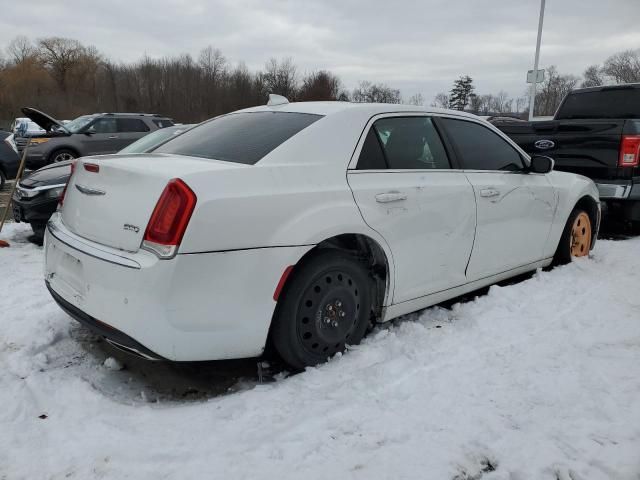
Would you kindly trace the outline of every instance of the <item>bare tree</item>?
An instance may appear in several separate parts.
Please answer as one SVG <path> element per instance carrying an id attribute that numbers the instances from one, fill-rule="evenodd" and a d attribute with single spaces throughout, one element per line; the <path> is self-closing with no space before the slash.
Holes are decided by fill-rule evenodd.
<path id="1" fill-rule="evenodd" d="M 597 65 L 591 65 L 585 69 L 583 75 L 584 79 L 581 85 L 582 88 L 588 87 L 592 87 L 599 86 L 604 84 L 604 80 L 602 77 L 601 68 Z"/>
<path id="2" fill-rule="evenodd" d="M 388 103 L 397 104 L 401 102 L 400 90 L 393 89 L 384 84 L 377 84 L 367 81 L 361 81 L 356 89 L 353 90 L 352 97 L 352 102 L 363 103 Z"/>
<path id="3" fill-rule="evenodd" d="M 264 83 L 269 93 L 279 94 L 290 99 L 295 98 L 297 86 L 297 70 L 291 58 L 286 58 L 278 62 L 275 58 L 271 58 L 265 65 L 265 70 L 262 75 Z"/>
<path id="4" fill-rule="evenodd" d="M 449 97 L 446 93 L 442 92 L 439 92 L 434 98 L 434 99 L 431 104 L 432 107 L 441 108 L 448 108 L 449 102 Z"/>
<path id="5" fill-rule="evenodd" d="M 78 64 L 81 56 L 84 52 L 84 48 L 77 40 L 59 37 L 42 38 L 38 42 L 40 56 L 43 62 L 50 70 L 52 76 L 58 84 L 62 92 L 66 92 L 67 88 L 67 76 L 70 70 Z"/>
<path id="6" fill-rule="evenodd" d="M 602 70 L 604 74 L 610 77 L 617 83 L 629 83 L 640 82 L 640 49 L 635 50 L 628 50 L 611 56 L 605 60 Z"/>
<path id="7" fill-rule="evenodd" d="M 535 115 L 544 116 L 548 116 L 554 114 L 561 101 L 569 92 L 575 88 L 578 83 L 579 79 L 572 75 L 560 75 L 555 66 L 550 66 L 547 70 L 547 74 L 540 90 L 536 95 L 535 108 Z"/>
<path id="8" fill-rule="evenodd" d="M 10 42 L 7 48 L 8 54 L 16 65 L 24 63 L 25 61 L 34 57 L 36 53 L 36 49 L 31 43 L 27 36 L 19 35 Z"/>
<path id="9" fill-rule="evenodd" d="M 298 101 L 319 101 L 336 100 L 340 94 L 341 82 L 336 76 L 327 71 L 322 70 L 317 72 L 313 72 L 304 77 L 298 93 Z"/>
<path id="10" fill-rule="evenodd" d="M 422 106 L 426 103 L 425 102 L 423 95 L 421 93 L 417 93 L 413 95 L 408 99 L 407 104 L 412 105 L 418 106 Z"/>

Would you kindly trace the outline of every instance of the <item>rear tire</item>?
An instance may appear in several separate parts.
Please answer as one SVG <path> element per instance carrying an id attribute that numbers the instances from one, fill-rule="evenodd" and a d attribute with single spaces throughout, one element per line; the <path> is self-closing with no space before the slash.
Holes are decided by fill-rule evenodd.
<path id="1" fill-rule="evenodd" d="M 324 362 L 336 353 L 344 351 L 347 344 L 358 344 L 364 336 L 371 318 L 373 303 L 372 287 L 373 283 L 365 267 L 353 256 L 339 250 L 326 250 L 317 253 L 306 259 L 294 270 L 281 295 L 276 309 L 272 331 L 273 344 L 283 360 L 292 367 L 299 370 Z"/>
<path id="2" fill-rule="evenodd" d="M 554 257 L 554 264 L 559 265 L 570 263 L 574 257 L 579 257 L 588 255 L 592 244 L 593 226 L 587 211 L 577 206 L 570 214 L 564 229 Z"/>
<path id="3" fill-rule="evenodd" d="M 49 164 L 58 163 L 64 161 L 72 160 L 77 158 L 77 154 L 73 151 L 68 149 L 58 149 L 53 152 L 49 155 L 48 162 Z"/>

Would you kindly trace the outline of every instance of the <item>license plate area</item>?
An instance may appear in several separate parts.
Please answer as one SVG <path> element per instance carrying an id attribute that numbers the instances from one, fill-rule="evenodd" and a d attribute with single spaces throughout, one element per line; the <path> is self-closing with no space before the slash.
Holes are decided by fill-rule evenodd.
<path id="1" fill-rule="evenodd" d="M 47 252 L 48 262 L 46 276 L 53 288 L 67 299 L 78 305 L 83 305 L 86 291 L 86 284 L 84 280 L 83 269 L 83 264 L 81 260 L 73 255 L 59 248 L 55 243 L 49 242 L 47 245 Z"/>

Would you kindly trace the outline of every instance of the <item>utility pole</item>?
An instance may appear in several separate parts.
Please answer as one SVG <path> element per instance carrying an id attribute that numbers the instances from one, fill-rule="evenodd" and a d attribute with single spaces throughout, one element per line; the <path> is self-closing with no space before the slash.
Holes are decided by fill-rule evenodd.
<path id="1" fill-rule="evenodd" d="M 536 84 L 538 79 L 538 75 L 539 57 L 542 33 L 544 15 L 545 5 L 545 0 L 541 0 L 541 4 L 540 11 L 538 29 L 537 38 L 533 74 L 533 80 L 531 84 L 530 96 L 529 115 L 529 121 L 532 121 L 533 117 L 535 100 L 536 90 Z"/>

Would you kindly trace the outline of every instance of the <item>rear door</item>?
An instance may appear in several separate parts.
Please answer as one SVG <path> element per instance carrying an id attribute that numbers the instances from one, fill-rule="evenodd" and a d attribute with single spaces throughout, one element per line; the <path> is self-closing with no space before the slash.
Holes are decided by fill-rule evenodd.
<path id="1" fill-rule="evenodd" d="M 374 118 L 367 127 L 365 135 L 356 153 L 358 160 L 348 172 L 348 181 L 364 220 L 385 239 L 392 251 L 395 268 L 395 289 L 392 303 L 398 303 L 466 283 L 465 270 L 472 249 L 475 225 L 475 201 L 472 187 L 461 170 L 453 168 L 432 118 L 422 115 L 398 114 Z"/>
<path id="2" fill-rule="evenodd" d="M 117 118 L 117 125 L 118 137 L 115 141 L 114 148 L 118 151 L 122 149 L 146 135 L 150 132 L 150 128 L 141 118 L 129 118 L 123 117 L 121 118 Z"/>
<path id="3" fill-rule="evenodd" d="M 473 250 L 466 273 L 470 281 L 500 273 L 541 260 L 555 213 L 558 195 L 545 174 L 527 173 L 522 156 L 508 141 L 484 124 L 466 119 L 442 118 L 440 121 L 473 188 L 477 205 L 477 226 Z"/>

